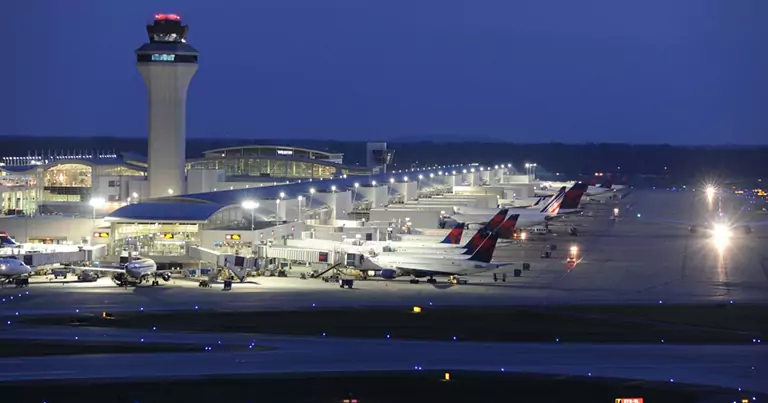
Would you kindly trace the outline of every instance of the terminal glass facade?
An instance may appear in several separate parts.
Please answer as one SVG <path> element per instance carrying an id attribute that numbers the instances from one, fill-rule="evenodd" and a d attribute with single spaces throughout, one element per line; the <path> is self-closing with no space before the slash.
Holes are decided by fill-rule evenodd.
<path id="1" fill-rule="evenodd" d="M 54 166 L 46 170 L 44 178 L 44 186 L 49 187 L 92 187 L 92 168 L 88 165 L 72 163 L 70 164 L 62 164 Z"/>
<path id="2" fill-rule="evenodd" d="M 43 201 L 66 202 L 80 202 L 86 200 L 90 197 L 90 190 L 92 186 L 92 179 L 93 171 L 91 166 L 83 164 L 71 163 L 66 163 L 53 166 L 45 170 L 43 181 L 44 186 L 43 195 Z"/>
<path id="3" fill-rule="evenodd" d="M 343 174 L 336 165 L 324 164 L 320 162 L 273 159 L 265 159 L 242 157 L 234 158 L 220 158 L 191 162 L 187 165 L 187 169 L 200 169 L 223 170 L 228 177 L 265 177 L 288 178 L 329 178 Z"/>
<path id="4" fill-rule="evenodd" d="M 161 223 L 133 223 L 129 224 L 115 223 L 113 227 L 113 240 L 111 244 L 111 253 L 117 253 L 122 250 L 130 250 L 141 255 L 152 256 L 177 256 L 186 255 L 186 242 L 199 242 L 199 224 Z"/>
<path id="5" fill-rule="evenodd" d="M 94 177 L 112 176 L 116 177 L 125 176 L 145 176 L 145 172 L 123 165 L 99 165 L 93 166 L 75 163 L 64 163 L 47 168 L 43 175 L 43 201 L 60 202 L 85 202 L 90 198 Z"/>

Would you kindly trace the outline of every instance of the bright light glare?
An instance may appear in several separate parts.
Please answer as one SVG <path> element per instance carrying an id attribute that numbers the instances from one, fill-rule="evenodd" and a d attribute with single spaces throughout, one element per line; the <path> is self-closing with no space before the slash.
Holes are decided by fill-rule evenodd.
<path id="1" fill-rule="evenodd" d="M 106 200 L 103 198 L 99 197 L 95 197 L 89 200 L 90 207 L 91 206 L 95 208 L 99 208 L 106 204 Z"/>
<path id="2" fill-rule="evenodd" d="M 720 224 L 716 224 L 713 229 L 713 235 L 712 239 L 717 249 L 721 250 L 726 247 L 729 243 L 732 234 L 730 230 L 727 226 Z"/>
<path id="3" fill-rule="evenodd" d="M 578 247 L 576 246 L 571 246 L 570 248 L 570 252 L 573 254 L 577 253 L 578 251 Z"/>
<path id="4" fill-rule="evenodd" d="M 710 199 L 714 197 L 716 190 L 713 186 L 709 185 L 711 186 L 707 186 L 706 190 L 706 194 L 709 199 L 710 197 Z"/>
<path id="5" fill-rule="evenodd" d="M 252 200 L 247 200 L 242 202 L 242 206 L 244 209 L 251 210 L 256 209 L 259 207 L 259 203 Z"/>

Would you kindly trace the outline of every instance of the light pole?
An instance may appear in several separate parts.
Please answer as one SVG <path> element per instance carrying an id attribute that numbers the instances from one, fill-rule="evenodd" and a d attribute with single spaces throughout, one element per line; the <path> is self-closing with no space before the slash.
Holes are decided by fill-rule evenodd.
<path id="1" fill-rule="evenodd" d="M 355 182 L 354 185 L 353 199 L 353 203 L 354 203 L 356 199 L 356 195 L 359 187 L 359 183 Z"/>
<path id="2" fill-rule="evenodd" d="M 300 222 L 303 222 L 302 211 L 302 203 L 304 199 L 304 197 L 300 195 L 297 197 L 298 201 L 298 219 L 296 219 Z"/>
<path id="3" fill-rule="evenodd" d="M 311 188 L 309 189 L 310 193 L 310 196 L 309 201 L 307 207 L 308 210 L 311 209 L 311 205 L 313 200 L 313 196 L 315 193 L 315 188 Z"/>

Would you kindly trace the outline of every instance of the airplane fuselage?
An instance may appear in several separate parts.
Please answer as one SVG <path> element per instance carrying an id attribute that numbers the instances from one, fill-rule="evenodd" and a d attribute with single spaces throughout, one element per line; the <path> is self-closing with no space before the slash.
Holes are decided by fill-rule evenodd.
<path id="1" fill-rule="evenodd" d="M 516 210 L 515 209 L 514 214 L 520 214 L 515 225 L 519 228 L 524 228 L 544 223 L 548 220 L 556 216 L 557 214 L 542 213 L 536 212 L 528 212 Z M 486 224 L 492 217 L 492 215 L 467 215 L 457 214 L 451 217 L 457 222 L 463 222 L 467 224 Z"/>
<path id="2" fill-rule="evenodd" d="M 32 269 L 27 265 L 20 261 L 16 259 L 9 259 L 5 258 L 0 260 L 0 277 L 5 278 L 10 278 L 21 277 L 30 275 Z"/>
<path id="3" fill-rule="evenodd" d="M 126 264 L 125 269 L 126 274 L 131 277 L 135 279 L 140 280 L 144 279 L 148 276 L 155 274 L 157 270 L 157 265 L 153 260 L 149 259 L 139 259 L 130 262 Z"/>

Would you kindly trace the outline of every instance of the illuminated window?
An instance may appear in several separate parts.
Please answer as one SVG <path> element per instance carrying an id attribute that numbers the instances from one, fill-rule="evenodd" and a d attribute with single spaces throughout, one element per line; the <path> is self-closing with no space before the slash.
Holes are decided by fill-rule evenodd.
<path id="1" fill-rule="evenodd" d="M 90 166 L 81 164 L 62 164 L 51 167 L 45 172 L 44 183 L 44 187 L 81 187 L 90 188 L 92 185 L 92 169 Z"/>
<path id="2" fill-rule="evenodd" d="M 173 54 L 152 54 L 151 59 L 153 61 L 166 61 L 171 62 L 175 61 L 175 55 Z"/>

